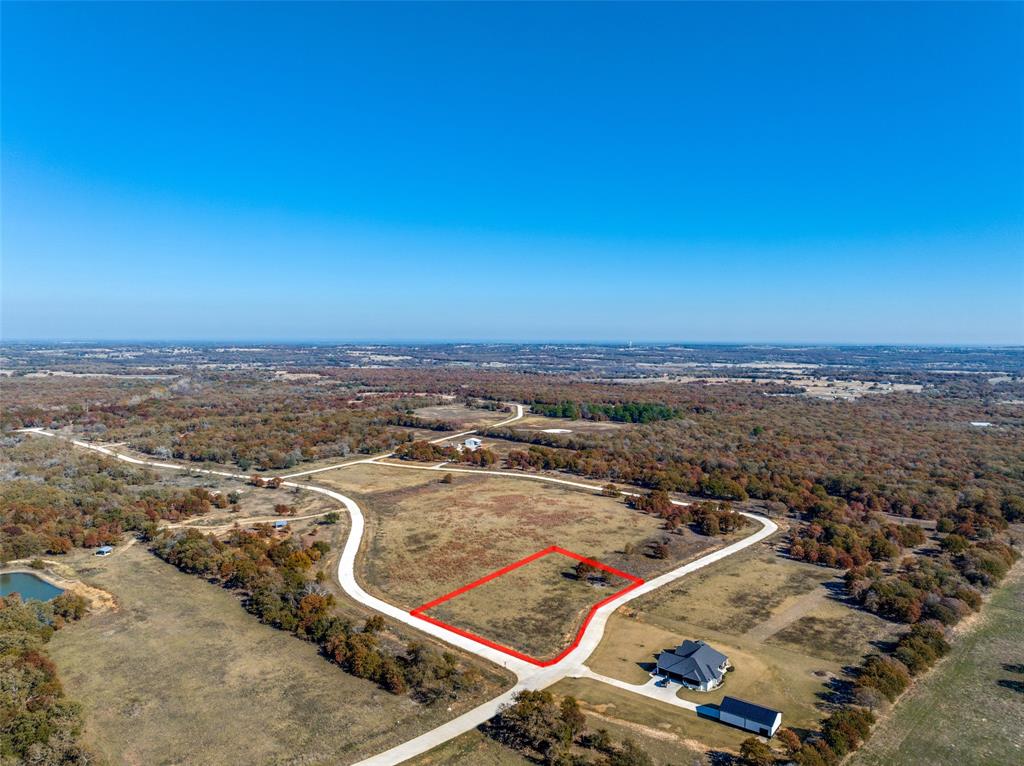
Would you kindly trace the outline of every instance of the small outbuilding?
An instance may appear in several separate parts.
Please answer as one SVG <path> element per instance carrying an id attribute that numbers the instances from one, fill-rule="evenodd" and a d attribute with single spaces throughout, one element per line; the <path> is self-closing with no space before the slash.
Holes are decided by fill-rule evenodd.
<path id="1" fill-rule="evenodd" d="M 674 649 L 661 652 L 657 658 L 657 670 L 659 674 L 678 682 L 689 688 L 699 691 L 709 691 L 721 685 L 729 664 L 728 658 L 703 641 L 686 640 Z"/>
<path id="2" fill-rule="evenodd" d="M 274 529 L 281 529 L 287 527 L 288 523 L 286 520 L 275 520 L 272 525 Z"/>
<path id="3" fill-rule="evenodd" d="M 718 717 L 720 721 L 768 738 L 773 737 L 781 724 L 782 716 L 781 712 L 729 696 L 725 696 L 719 706 L 719 713 Z"/>
<path id="4" fill-rule="evenodd" d="M 473 450 L 479 449 L 482 445 L 482 440 L 478 438 L 474 437 L 470 437 L 464 441 L 464 445 L 466 449 Z"/>
<path id="5" fill-rule="evenodd" d="M 108 545 L 104 545 L 96 549 L 95 555 L 100 556 L 106 556 L 111 554 L 114 550 L 112 546 Z"/>

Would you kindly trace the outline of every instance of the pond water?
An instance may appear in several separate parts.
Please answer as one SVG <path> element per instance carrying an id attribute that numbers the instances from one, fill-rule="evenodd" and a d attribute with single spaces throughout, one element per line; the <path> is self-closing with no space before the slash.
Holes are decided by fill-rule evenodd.
<path id="1" fill-rule="evenodd" d="M 61 594 L 63 590 L 30 573 L 15 572 L 13 573 L 0 573 L 0 595 L 6 596 L 15 592 L 20 593 L 22 600 L 35 599 L 42 601 L 48 601 Z"/>

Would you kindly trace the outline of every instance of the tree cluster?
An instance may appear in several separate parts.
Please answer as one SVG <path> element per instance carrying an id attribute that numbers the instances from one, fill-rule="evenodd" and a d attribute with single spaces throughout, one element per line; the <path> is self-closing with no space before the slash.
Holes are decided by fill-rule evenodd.
<path id="1" fill-rule="evenodd" d="M 422 702 L 457 698 L 461 692 L 476 689 L 483 679 L 474 667 L 463 667 L 453 654 L 439 654 L 419 642 L 403 646 L 392 640 L 382 640 L 383 619 L 371 616 L 360 630 L 336 613 L 334 596 L 319 586 L 313 573 L 316 565 L 330 548 L 323 540 L 306 545 L 297 536 L 277 537 L 268 525 L 258 525 L 255 530 L 233 529 L 223 541 L 194 529 L 164 534 L 152 547 L 157 555 L 185 572 L 201 575 L 243 594 L 245 607 L 261 621 L 320 645 L 322 652 L 349 673 L 375 682 L 393 694 L 408 694 Z"/>
<path id="2" fill-rule="evenodd" d="M 178 521 L 207 513 L 216 505 L 227 505 L 228 498 L 199 487 L 185 490 L 152 487 L 157 478 L 153 474 L 102 455 L 82 451 L 56 441 L 20 437 L 24 440 L 6 449 L 6 455 L 15 469 L 15 476 L 0 487 L 0 560 L 9 560 L 47 554 L 63 554 L 78 546 L 88 548 L 118 543 L 126 532 L 148 530 L 157 520 Z"/>
<path id="3" fill-rule="evenodd" d="M 847 592 L 869 611 L 891 620 L 908 623 L 931 619 L 953 626 L 963 617 L 980 607 L 982 600 L 979 589 L 992 587 L 1002 579 L 1019 555 L 1014 549 L 999 541 L 991 540 L 972 544 L 957 553 L 947 553 L 932 557 L 905 557 L 898 570 L 888 573 L 876 565 L 852 568 L 846 575 Z"/>
<path id="4" fill-rule="evenodd" d="M 535 400 L 530 403 L 531 411 L 542 416 L 599 421 L 610 421 L 630 423 L 648 423 L 661 420 L 667 420 L 681 416 L 681 412 L 669 406 L 659 403 L 626 402 L 610 403 L 594 403 L 570 401 L 563 401 L 554 403 Z"/>
<path id="5" fill-rule="evenodd" d="M 586 718 L 574 697 L 564 697 L 559 702 L 549 690 L 534 691 L 523 690 L 487 726 L 487 733 L 496 740 L 548 766 L 654 766 L 649 755 L 630 739 L 615 743 L 606 730 L 588 731 Z"/>
<path id="6" fill-rule="evenodd" d="M 460 450 L 455 447 L 438 445 L 425 441 L 418 440 L 403 444 L 395 450 L 395 456 L 401 459 L 422 462 L 448 462 L 459 463 L 481 467 L 488 467 L 494 465 L 498 462 L 498 456 L 490 449 L 482 447 L 475 450 L 465 449 Z"/>
<path id="7" fill-rule="evenodd" d="M 648 493 L 632 495 L 627 498 L 627 505 L 635 509 L 658 517 L 664 520 L 666 529 L 673 531 L 689 524 L 698 533 L 708 536 L 717 536 L 731 533 L 745 527 L 750 523 L 747 518 L 723 504 L 712 502 L 702 502 L 686 505 L 673 503 L 668 493 L 663 490 L 654 490 Z"/>
<path id="8" fill-rule="evenodd" d="M 42 766 L 86 766 L 96 761 L 81 742 L 83 723 L 80 706 L 66 698 L 54 664 L 45 652 L 45 646 L 55 630 L 60 629 L 66 621 L 80 618 L 86 612 L 83 598 L 66 592 L 49 603 L 34 601 L 22 602 L 17 594 L 0 598 L 0 726 L 0 763 L 21 763 Z"/>

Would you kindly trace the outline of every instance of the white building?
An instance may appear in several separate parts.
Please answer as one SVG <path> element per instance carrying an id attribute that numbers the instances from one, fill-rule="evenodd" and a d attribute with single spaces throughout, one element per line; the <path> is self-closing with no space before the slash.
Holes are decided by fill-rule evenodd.
<path id="1" fill-rule="evenodd" d="M 474 437 L 470 437 L 465 440 L 464 443 L 465 448 L 471 450 L 476 450 L 482 446 L 482 440 L 478 438 Z"/>

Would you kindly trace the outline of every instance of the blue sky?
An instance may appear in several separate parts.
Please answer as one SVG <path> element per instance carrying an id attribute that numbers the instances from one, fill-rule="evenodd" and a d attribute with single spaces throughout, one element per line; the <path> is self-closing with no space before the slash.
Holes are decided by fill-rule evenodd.
<path id="1" fill-rule="evenodd" d="M 3 339 L 556 340 L 1024 343 L 1024 4 L 564 5 L 4 4 L 2 21 L 2 335 Z"/>

